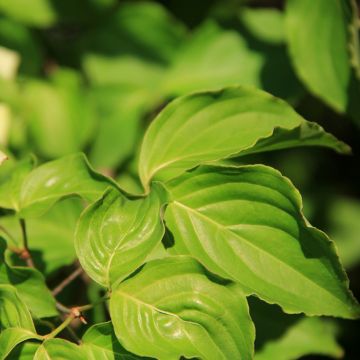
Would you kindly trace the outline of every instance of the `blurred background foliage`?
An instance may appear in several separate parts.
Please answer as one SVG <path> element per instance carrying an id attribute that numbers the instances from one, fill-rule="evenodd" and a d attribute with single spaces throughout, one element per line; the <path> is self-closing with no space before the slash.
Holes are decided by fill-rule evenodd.
<path id="1" fill-rule="evenodd" d="M 350 285 L 356 297 L 360 299 L 360 91 L 359 20 L 355 0 L 178 0 L 146 1 L 87 0 L 0 0 L 0 146 L 11 158 L 0 170 L 0 181 L 9 176 L 19 176 L 34 154 L 38 164 L 77 151 L 85 152 L 94 168 L 115 178 L 125 190 L 135 194 L 142 191 L 137 176 L 137 158 L 142 136 L 149 123 L 164 105 L 176 97 L 190 92 L 239 84 L 263 89 L 287 101 L 308 120 L 317 122 L 353 148 L 353 155 L 345 157 L 325 150 L 313 149 L 297 149 L 250 157 L 244 161 L 269 164 L 279 169 L 294 182 L 304 197 L 306 213 L 312 224 L 328 232 L 337 244 L 339 254 L 350 278 Z M 360 322 L 309 318 L 283 314 L 280 309 L 253 299 L 251 309 L 257 329 L 257 359 L 295 359 L 304 356 L 340 357 L 345 353 L 347 359 L 359 359 Z M 36 263 L 52 284 L 71 271 L 76 258 L 72 243 L 73 229 L 84 205 L 78 200 L 68 199 L 61 202 L 42 217 L 28 221 L 29 236 Z M 75 302 L 95 301 L 101 291 L 95 284 L 87 286 L 80 279 L 62 294 Z M 0 227 L 9 244 L 16 247 L 20 230 L 11 212 L 1 210 Z M 98 322 L 107 318 L 105 309 L 97 309 L 91 316 Z M 20 261 L 12 255 L 6 254 L 14 264 Z"/>

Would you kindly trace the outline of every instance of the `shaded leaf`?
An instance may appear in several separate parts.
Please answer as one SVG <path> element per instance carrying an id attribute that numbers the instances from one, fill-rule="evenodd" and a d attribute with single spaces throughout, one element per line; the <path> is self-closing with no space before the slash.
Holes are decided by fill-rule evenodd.
<path id="1" fill-rule="evenodd" d="M 332 203 L 330 204 L 328 218 L 329 216 L 329 232 L 336 243 L 340 258 L 346 268 L 350 268 L 356 266 L 360 259 L 360 225 L 359 221 L 360 217 L 360 203 L 354 199 L 338 197 L 334 199 Z"/>
<path id="2" fill-rule="evenodd" d="M 147 198 L 128 199 L 119 190 L 110 190 L 99 200 L 86 209 L 81 217 L 76 231 L 75 240 L 76 249 L 80 262 L 89 276 L 103 286 L 111 287 L 117 282 L 121 281 L 143 264 L 147 256 L 161 240 L 164 230 L 160 214 L 161 207 L 163 203 L 161 199 L 163 190 L 160 186 L 156 186 Z"/>
<path id="3" fill-rule="evenodd" d="M 8 355 L 8 360 L 33 360 L 35 354 L 37 350 L 40 345 L 39 343 L 36 343 L 28 341 L 20 344 L 14 348 L 12 352 Z"/>
<path id="4" fill-rule="evenodd" d="M 19 23 L 6 18 L 0 18 L 0 44 L 8 48 L 17 51 L 21 59 L 19 70 L 19 74 L 34 75 L 39 74 L 42 63 L 42 51 L 36 38 L 28 28 Z"/>
<path id="5" fill-rule="evenodd" d="M 24 341 L 31 339 L 37 339 L 41 340 L 41 336 L 35 335 L 37 334 L 33 332 L 22 328 L 8 328 L 0 333 L 0 360 L 15 358 L 7 355 L 11 354 L 10 353 L 16 346 Z"/>
<path id="6" fill-rule="evenodd" d="M 138 274 L 122 283 L 113 292 L 110 299 L 110 313 L 116 335 L 125 348 L 132 352 L 144 356 L 150 356 L 159 359 L 177 359 L 182 356 L 187 358 L 198 357 L 206 359 L 251 359 L 253 351 L 254 329 L 249 314 L 246 300 L 239 290 L 235 290 L 232 285 L 225 286 L 212 282 L 206 275 L 205 269 L 194 260 L 188 257 L 174 257 L 149 262 Z"/>
<path id="7" fill-rule="evenodd" d="M 6 154 L 0 150 L 0 165 L 2 165 L 8 158 Z"/>
<path id="8" fill-rule="evenodd" d="M 34 360 L 56 360 L 63 359 L 82 360 L 86 360 L 87 358 L 85 353 L 81 347 L 75 345 L 75 344 L 65 340 L 57 338 L 47 340 L 39 347 L 34 356 Z"/>
<path id="9" fill-rule="evenodd" d="M 95 120 L 92 105 L 86 92 L 79 74 L 74 71 L 67 69 L 59 69 L 51 75 L 51 81 L 31 80 L 25 81 L 22 97 L 22 109 L 24 118 L 28 125 L 31 138 L 33 140 L 35 149 L 42 155 L 47 158 L 54 158 L 82 150 L 91 137 Z"/>
<path id="10" fill-rule="evenodd" d="M 86 54 L 83 61 L 86 72 L 94 84 L 120 84 L 134 88 L 145 88 L 149 97 L 154 96 L 154 85 L 162 78 L 165 67 L 171 60 L 177 51 L 185 33 L 184 28 L 173 19 L 160 4 L 148 2 L 140 3 L 124 3 L 101 28 L 97 29 L 88 37 L 86 45 Z"/>
<path id="11" fill-rule="evenodd" d="M 287 178 L 282 177 L 280 173 L 273 169 L 262 165 L 229 168 L 212 166 L 203 166 L 170 182 L 168 186 L 172 199 L 166 210 L 165 217 L 166 224 L 172 233 L 175 241 L 174 252 L 182 254 L 190 254 L 198 259 L 211 271 L 223 277 L 235 280 L 240 283 L 249 294 L 255 294 L 267 302 L 280 304 L 286 312 L 293 313 L 303 312 L 309 315 L 329 315 L 356 319 L 360 314 L 360 308 L 348 289 L 348 280 L 337 256 L 333 244 L 324 233 L 310 226 L 301 213 L 302 204 L 300 195 Z"/>
<path id="12" fill-rule="evenodd" d="M 264 41 L 268 43 L 277 44 L 282 44 L 285 40 L 284 17 L 282 12 L 277 9 L 273 8 L 243 8 L 240 13 L 240 18 L 247 28 L 254 36 L 260 40 Z"/>
<path id="13" fill-rule="evenodd" d="M 213 89 L 238 84 L 249 85 L 260 88 L 261 84 L 259 74 L 264 63 L 264 59 L 262 55 L 249 49 L 246 42 L 239 34 L 234 31 L 228 31 L 222 30 L 215 22 L 207 22 L 200 27 L 192 36 L 191 40 L 184 46 L 167 73 L 163 85 L 165 94 L 176 95 L 180 95 L 195 91 Z"/>
<path id="14" fill-rule="evenodd" d="M 135 152 L 135 146 L 139 139 L 141 134 L 140 120 L 147 109 L 147 96 L 141 91 L 136 91 L 110 86 L 106 87 L 100 87 L 95 90 L 93 96 L 98 116 L 101 120 L 98 125 L 97 133 L 89 156 L 92 164 L 97 168 L 114 168 L 129 158 Z"/>
<path id="15" fill-rule="evenodd" d="M 256 354 L 255 359 L 258 360 L 270 360 L 274 359 L 283 360 L 294 360 L 306 355 L 314 354 L 338 358 L 342 357 L 343 353 L 341 348 L 337 343 L 335 339 L 335 330 L 334 325 L 318 318 L 304 318 L 300 320 L 287 331 L 281 339 L 266 344 L 263 349 Z"/>
<path id="16" fill-rule="evenodd" d="M 41 273 L 36 269 L 25 267 L 10 267 L 5 263 L 4 254 L 6 247 L 5 241 L 0 236 L 0 284 L 10 284 L 14 286 L 18 292 L 19 295 L 34 316 L 41 318 L 42 317 L 47 317 L 56 316 L 58 313 L 55 306 L 55 301 L 45 282 L 45 279 Z"/>
<path id="17" fill-rule="evenodd" d="M 28 240 L 31 250 L 32 257 L 37 269 L 46 274 L 49 274 L 60 267 L 72 264 L 76 260 L 76 256 L 73 237 L 74 239 L 75 226 L 78 219 L 83 208 L 83 205 L 80 199 L 72 198 L 68 198 L 60 201 L 47 212 L 39 217 L 26 220 Z M 0 234 L 6 239 L 9 246 L 21 247 L 20 240 L 22 235 L 18 220 L 16 216 L 6 216 L 0 218 L 0 224 L 6 231 L 5 233 L 0 226 Z M 18 260 L 18 256 L 12 256 L 10 261 L 14 264 L 19 265 L 24 263 Z"/>
<path id="18" fill-rule="evenodd" d="M 349 105 L 349 93 L 352 80 L 351 57 L 349 49 L 353 42 L 356 31 L 356 24 L 355 3 L 350 0 L 320 0 L 315 3 L 310 0 L 288 0 L 286 10 L 286 25 L 289 47 L 293 62 L 299 76 L 312 93 L 319 97 L 336 110 L 344 113 Z M 357 99 L 360 95 L 359 88 L 357 92 Z"/>
<path id="19" fill-rule="evenodd" d="M 0 11 L 9 17 L 28 25 L 32 25 L 41 27 L 45 27 L 53 24 L 56 18 L 56 14 L 54 10 L 50 0 L 13 0 L 9 2 L 8 0 L 0 0 Z"/>
<path id="20" fill-rule="evenodd" d="M 129 360 L 144 359 L 144 358 L 130 353 L 121 346 L 115 335 L 111 322 L 97 324 L 88 329 L 84 335 L 82 339 L 82 346 L 85 350 L 86 356 L 87 354 L 87 359 L 91 359 L 95 360 L 99 359 L 110 360 Z"/>
<path id="21" fill-rule="evenodd" d="M 7 328 L 21 328 L 35 333 L 35 328 L 29 311 L 25 304 L 19 296 L 17 291 L 14 286 L 1 284 L 0 289 L 0 331 L 2 331 Z"/>

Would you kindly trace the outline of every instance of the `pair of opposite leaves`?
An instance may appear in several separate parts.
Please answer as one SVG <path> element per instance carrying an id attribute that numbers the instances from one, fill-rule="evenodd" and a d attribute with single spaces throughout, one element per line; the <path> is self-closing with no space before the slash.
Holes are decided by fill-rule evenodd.
<path id="1" fill-rule="evenodd" d="M 140 174 L 147 196 L 135 198 L 123 194 L 113 182 L 93 172 L 81 155 L 75 155 L 43 165 L 26 176 L 20 190 L 19 212 L 26 215 L 45 210 L 59 198 L 75 193 L 97 196 L 111 186 L 102 198 L 85 210 L 77 228 L 75 246 L 82 266 L 95 281 L 111 289 L 110 311 L 117 337 L 127 349 L 137 354 L 165 358 L 182 356 L 199 356 L 210 359 L 215 352 L 225 358 L 236 349 L 243 358 L 251 358 L 253 338 L 252 324 L 249 318 L 245 295 L 254 294 L 271 303 L 278 303 L 287 312 L 304 312 L 309 315 L 330 315 L 352 318 L 358 315 L 358 307 L 348 290 L 347 279 L 329 239 L 321 232 L 309 226 L 301 214 L 301 198 L 290 182 L 275 170 L 262 165 L 229 167 L 210 164 L 185 173 L 199 164 L 251 153 L 304 145 L 323 145 L 344 153 L 349 149 L 315 124 L 307 122 L 283 102 L 260 91 L 234 87 L 218 91 L 195 94 L 175 100 L 163 110 L 147 131 L 142 147 L 139 166 Z M 160 243 L 164 233 L 163 218 L 174 239 L 168 253 L 192 255 L 213 273 L 235 282 L 225 285 L 216 283 L 197 262 L 183 255 L 149 262 L 140 274 L 121 282 L 144 263 Z M 232 328 L 236 312 L 242 316 L 242 328 Z M 221 320 L 223 330 L 217 337 L 212 330 Z M 228 304 L 218 305 L 227 291 L 230 295 Z M 154 183 L 150 192 L 149 184 L 153 178 L 161 182 Z M 223 318 L 227 308 L 231 316 Z M 210 301 L 219 295 L 219 302 Z"/>

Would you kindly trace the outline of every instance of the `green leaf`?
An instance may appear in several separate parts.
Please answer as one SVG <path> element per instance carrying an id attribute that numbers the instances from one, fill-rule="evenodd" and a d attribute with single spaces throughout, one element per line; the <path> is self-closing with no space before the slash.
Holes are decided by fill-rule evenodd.
<path id="1" fill-rule="evenodd" d="M 143 264 L 147 256 L 156 246 L 160 242 L 163 235 L 164 229 L 160 215 L 160 211 L 163 203 L 162 198 L 163 189 L 157 185 L 146 198 L 130 199 L 117 190 L 109 190 L 102 198 L 85 210 L 78 224 L 75 236 L 75 246 L 81 264 L 90 277 L 103 286 L 111 287 L 117 282 L 121 281 Z"/>
<path id="2" fill-rule="evenodd" d="M 171 178 L 185 170 L 193 167 L 201 163 L 237 156 L 244 151 L 248 153 L 267 150 L 263 139 L 269 138 L 270 146 L 277 148 L 308 145 L 319 145 L 331 147 L 338 151 L 347 151 L 347 146 L 328 134 L 324 134 L 323 128 L 306 121 L 284 102 L 268 94 L 258 90 L 252 90 L 240 87 L 231 87 L 219 91 L 199 93 L 179 98 L 166 107 L 151 124 L 144 138 L 141 150 L 139 167 L 140 177 L 145 188 L 153 177 L 163 180 Z M 260 140 L 259 149 L 256 145 Z"/>
<path id="3" fill-rule="evenodd" d="M 74 247 L 74 235 L 76 223 L 83 208 L 82 199 L 69 198 L 60 201 L 56 204 L 47 212 L 39 217 L 26 219 L 26 223 L 29 246 L 33 260 L 37 269 L 47 275 L 61 267 L 72 264 L 76 259 L 76 255 Z M 20 241 L 22 238 L 21 229 L 19 225 L 19 219 L 15 216 L 0 217 L 0 235 L 5 238 L 9 246 L 20 248 L 23 246 Z M 11 257 L 11 262 L 17 265 L 24 264 L 24 262 L 19 260 L 17 254 Z"/>
<path id="4" fill-rule="evenodd" d="M 135 146 L 139 139 L 141 132 L 140 121 L 142 117 L 147 109 L 147 98 L 142 91 L 133 91 L 126 88 L 121 88 L 108 86 L 106 87 L 100 87 L 95 90 L 93 96 L 98 116 L 101 120 L 98 126 L 97 133 L 93 143 L 89 157 L 93 165 L 97 168 L 103 168 L 108 169 L 114 168 L 129 158 L 135 152 Z"/>
<path id="5" fill-rule="evenodd" d="M 112 294 L 110 300 L 110 314 L 116 335 L 126 349 L 138 355 L 154 357 L 158 359 L 177 359 L 182 356 L 188 358 L 197 357 L 205 359 L 251 359 L 253 352 L 254 330 L 249 314 L 245 296 L 231 285 L 221 285 L 211 281 L 203 268 L 192 258 L 180 256 L 149 262 L 138 274 L 122 283 Z"/>
<path id="6" fill-rule="evenodd" d="M 0 360 L 12 358 L 11 355 L 9 358 L 8 356 L 13 349 L 19 344 L 24 341 L 31 339 L 37 339 L 41 340 L 41 336 L 39 336 L 33 332 L 25 329 L 19 328 L 8 328 L 0 333 Z"/>
<path id="7" fill-rule="evenodd" d="M 248 294 L 255 294 L 267 302 L 280 304 L 286 312 L 293 313 L 303 312 L 309 315 L 328 315 L 354 319 L 360 315 L 360 308 L 348 289 L 348 280 L 336 254 L 333 244 L 324 233 L 310 226 L 302 214 L 301 197 L 290 181 L 274 169 L 261 165 L 250 166 L 236 167 L 203 166 L 172 181 L 167 186 L 171 194 L 172 201 L 166 209 L 165 222 L 175 238 L 174 252 L 182 254 L 190 254 L 199 260 L 211 271 L 221 276 L 239 282 Z"/>
<path id="8" fill-rule="evenodd" d="M 20 207 L 20 195 L 21 189 L 24 179 L 30 172 L 34 166 L 34 159 L 30 157 L 14 164 L 11 168 L 10 173 L 1 180 L 0 181 L 0 207 L 14 210 L 19 211 Z"/>
<path id="9" fill-rule="evenodd" d="M 8 355 L 7 360 L 33 360 L 36 352 L 40 345 L 41 344 L 28 341 L 29 342 L 24 342 L 15 347 L 12 352 Z"/>
<path id="10" fill-rule="evenodd" d="M 69 154 L 77 151 L 81 151 L 90 139 L 93 132 L 95 121 L 92 105 L 84 86 L 83 81 L 78 73 L 72 70 L 66 69 L 59 69 L 51 75 L 51 81 L 31 80 L 25 81 L 22 97 L 22 114 L 28 125 L 30 135 L 35 149 L 46 158 L 54 158 Z"/>
<path id="11" fill-rule="evenodd" d="M 261 87 L 261 83 L 259 75 L 264 64 L 264 58 L 262 54 L 255 52 L 249 48 L 244 38 L 234 31 L 227 31 L 223 30 L 214 22 L 209 21 L 196 30 L 189 42 L 184 45 L 167 73 L 163 84 L 164 92 L 173 96 L 201 90 L 217 89 L 222 87 L 239 84 L 247 85 L 257 87 Z"/>
<path id="12" fill-rule="evenodd" d="M 0 289 L 0 331 L 2 331 L 7 328 L 21 328 L 35 333 L 35 328 L 29 311 L 25 304 L 19 296 L 17 291 L 14 286 L 1 284 Z"/>
<path id="13" fill-rule="evenodd" d="M 303 356 L 313 354 L 337 358 L 341 358 L 343 356 L 343 352 L 341 348 L 336 342 L 335 338 L 336 330 L 332 323 L 330 323 L 318 318 L 305 318 L 301 319 L 288 329 L 286 333 L 279 339 L 267 343 L 262 350 L 256 353 L 255 360 L 271 360 L 275 359 L 280 360 L 287 360 L 298 359 Z"/>
<path id="14" fill-rule="evenodd" d="M 350 84 L 352 80 L 351 57 L 349 50 L 356 31 L 355 23 L 357 15 L 351 12 L 355 12 L 355 1 L 349 0 L 321 0 L 314 2 L 310 0 L 288 0 L 286 10 L 286 26 L 290 53 L 296 70 L 299 76 L 313 94 L 319 97 L 336 110 L 342 112 L 346 110 L 349 104 L 349 96 Z M 356 96 L 359 97 L 359 91 Z"/>
<path id="15" fill-rule="evenodd" d="M 36 38 L 28 28 L 19 23 L 6 18 L 0 18 L 0 44 L 19 53 L 21 60 L 19 69 L 19 73 L 29 75 L 36 75 L 40 72 L 42 64 L 42 50 Z"/>
<path id="16" fill-rule="evenodd" d="M 50 0 L 13 0 L 9 2 L 8 0 L 0 0 L 0 11 L 5 14 L 5 15 L 25 24 L 34 26 L 45 27 L 53 24 L 56 18 L 56 14 Z"/>
<path id="17" fill-rule="evenodd" d="M 95 172 L 90 166 L 83 154 L 73 154 L 44 164 L 40 166 L 33 171 L 25 178 L 21 189 L 20 200 L 21 216 L 39 215 L 49 209 L 59 199 L 73 195 L 77 195 L 88 201 L 93 201 L 99 198 L 105 191 L 109 187 L 116 186 L 115 182 Z"/>
<path id="18" fill-rule="evenodd" d="M 34 356 L 34 360 L 57 360 L 62 359 L 83 360 L 87 360 L 86 355 L 81 347 L 77 346 L 73 343 L 62 339 L 57 338 L 55 339 L 51 339 L 47 340 L 39 347 Z"/>
<path id="19" fill-rule="evenodd" d="M 307 355 L 315 354 L 333 357 L 340 358 L 343 352 L 341 348 L 336 341 L 339 328 L 338 324 L 329 319 L 323 318 L 308 318 L 301 315 L 292 315 L 284 314 L 277 305 L 269 305 L 254 297 L 250 297 L 248 300 L 250 308 L 250 313 L 255 325 L 256 331 L 255 354 L 255 359 L 284 360 L 295 360 Z"/>
<path id="20" fill-rule="evenodd" d="M 329 220 L 329 224 L 328 231 L 335 242 L 342 262 L 346 268 L 350 268 L 354 267 L 359 263 L 360 259 L 360 202 L 354 199 L 343 197 L 337 197 L 330 203 L 328 216 Z"/>
<path id="21" fill-rule="evenodd" d="M 16 288 L 20 297 L 28 307 L 34 316 L 41 318 L 46 317 L 56 316 L 58 313 L 55 305 L 55 301 L 45 282 L 45 279 L 41 273 L 36 269 L 25 267 L 10 267 L 5 262 L 4 254 L 6 247 L 6 241 L 0 237 L 0 284 L 11 284 Z"/>
<path id="22" fill-rule="evenodd" d="M 280 10 L 273 8 L 253 8 L 248 7 L 241 9 L 240 16 L 241 20 L 249 31 L 258 39 L 265 42 L 275 44 L 282 44 L 285 40 L 284 22 L 284 18 L 283 14 Z"/>
<path id="23" fill-rule="evenodd" d="M 96 84 L 120 84 L 134 88 L 141 88 L 146 91 L 149 97 L 153 97 L 157 90 L 154 86 L 162 77 L 167 64 L 171 61 L 178 50 L 185 34 L 184 28 L 171 17 L 160 4 L 148 2 L 140 3 L 125 3 L 99 28 L 94 30 L 87 38 L 86 53 L 83 62 L 85 70 L 91 81 Z"/>
<path id="24" fill-rule="evenodd" d="M 131 360 L 144 359 L 144 358 L 130 353 L 125 349 L 121 345 L 117 339 L 115 335 L 113 327 L 110 321 L 109 322 L 97 324 L 88 329 L 81 340 L 83 341 L 82 346 L 87 356 L 87 359 L 91 359 L 98 360 L 96 359 L 111 360 Z"/>

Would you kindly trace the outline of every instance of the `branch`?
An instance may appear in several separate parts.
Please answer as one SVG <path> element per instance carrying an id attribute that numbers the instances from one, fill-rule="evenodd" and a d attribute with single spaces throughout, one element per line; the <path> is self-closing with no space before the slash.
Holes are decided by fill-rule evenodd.
<path id="1" fill-rule="evenodd" d="M 57 286 L 52 290 L 52 295 L 55 296 L 56 296 L 67 286 L 80 275 L 83 273 L 83 269 L 80 267 L 79 267 L 66 278 Z"/>
<path id="2" fill-rule="evenodd" d="M 20 221 L 21 230 L 22 234 L 23 244 L 23 248 L 19 256 L 25 261 L 28 267 L 32 267 L 33 268 L 35 267 L 33 262 L 31 254 L 29 250 L 28 243 L 27 233 L 26 229 L 26 225 L 25 220 L 21 218 L 19 221 Z"/>

